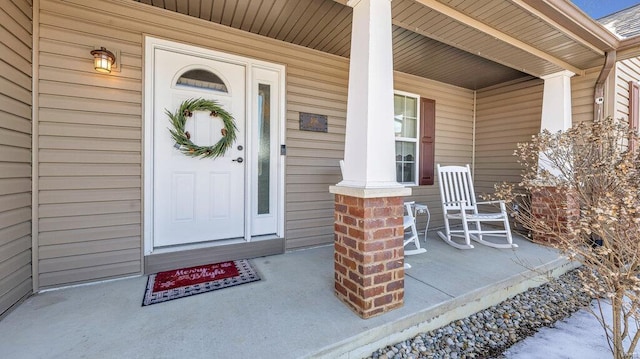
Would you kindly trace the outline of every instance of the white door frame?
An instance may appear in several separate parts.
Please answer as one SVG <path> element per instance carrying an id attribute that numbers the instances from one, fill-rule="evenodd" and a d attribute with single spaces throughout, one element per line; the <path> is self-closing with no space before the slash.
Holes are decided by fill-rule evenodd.
<path id="1" fill-rule="evenodd" d="M 155 62 L 155 49 L 163 49 L 176 52 L 239 64 L 245 66 L 246 72 L 245 112 L 246 116 L 246 156 L 247 164 L 245 168 L 245 220 L 244 241 L 251 242 L 252 208 L 253 195 L 252 185 L 257 179 L 253 175 L 253 165 L 250 154 L 255 150 L 252 140 L 255 113 L 253 103 L 253 99 L 248 97 L 252 93 L 253 79 L 252 75 L 254 67 L 274 71 L 279 74 L 278 131 L 272 138 L 275 143 L 280 146 L 285 144 L 286 115 L 285 108 L 285 66 L 245 57 L 225 53 L 196 46 L 184 44 L 148 36 L 145 36 L 144 69 L 144 138 L 143 205 L 144 220 L 143 227 L 144 256 L 157 252 L 179 251 L 188 248 L 179 246 L 158 250 L 153 248 L 153 222 L 154 218 L 153 207 L 153 126 L 152 122 L 154 115 L 153 97 Z M 281 155 L 277 157 L 277 212 L 278 219 L 276 237 L 284 238 L 284 196 L 285 156 Z M 217 246 L 226 244 L 230 241 L 220 240 L 205 244 L 207 246 Z"/>

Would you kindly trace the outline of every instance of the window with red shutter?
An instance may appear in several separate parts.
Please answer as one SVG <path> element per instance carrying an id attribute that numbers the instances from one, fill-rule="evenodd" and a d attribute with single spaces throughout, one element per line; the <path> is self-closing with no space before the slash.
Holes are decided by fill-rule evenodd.
<path id="1" fill-rule="evenodd" d="M 423 98 L 417 95 L 398 91 L 394 95 L 394 129 L 396 141 L 396 177 L 398 182 L 408 185 L 432 185 L 434 181 L 434 150 L 435 128 L 435 100 Z"/>

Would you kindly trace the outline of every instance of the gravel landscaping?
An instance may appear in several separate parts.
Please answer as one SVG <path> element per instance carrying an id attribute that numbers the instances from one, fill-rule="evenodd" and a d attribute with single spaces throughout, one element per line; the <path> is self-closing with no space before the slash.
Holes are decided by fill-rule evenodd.
<path id="1" fill-rule="evenodd" d="M 487 309 L 429 332 L 419 334 L 413 338 L 375 351 L 368 358 L 376 359 L 425 358 L 444 358 L 451 359 L 474 358 L 500 358 L 502 353 L 512 345 L 536 332 L 539 328 L 553 326 L 555 322 L 590 304 L 592 298 L 582 292 L 580 280 L 577 273 L 578 269 L 565 274 L 551 282 L 528 290 Z"/>

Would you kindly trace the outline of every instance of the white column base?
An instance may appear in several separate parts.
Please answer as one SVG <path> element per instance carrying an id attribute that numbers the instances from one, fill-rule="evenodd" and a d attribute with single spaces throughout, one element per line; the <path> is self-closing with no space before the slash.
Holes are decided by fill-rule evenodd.
<path id="1" fill-rule="evenodd" d="M 344 195 L 359 198 L 380 198 L 389 197 L 410 196 L 412 192 L 412 189 L 407 187 L 398 187 L 376 188 L 365 188 L 344 186 L 340 184 L 334 186 L 330 186 L 329 191 L 331 194 Z"/>

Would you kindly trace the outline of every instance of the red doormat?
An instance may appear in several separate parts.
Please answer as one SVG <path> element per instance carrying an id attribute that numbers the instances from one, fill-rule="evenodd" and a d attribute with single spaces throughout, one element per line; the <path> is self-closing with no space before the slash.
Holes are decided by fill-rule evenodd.
<path id="1" fill-rule="evenodd" d="M 248 260 L 238 260 L 174 270 L 156 273 L 149 276 L 142 306 L 154 304 L 171 300 L 224 288 L 235 286 L 260 280 L 260 278 L 249 262 Z"/>

